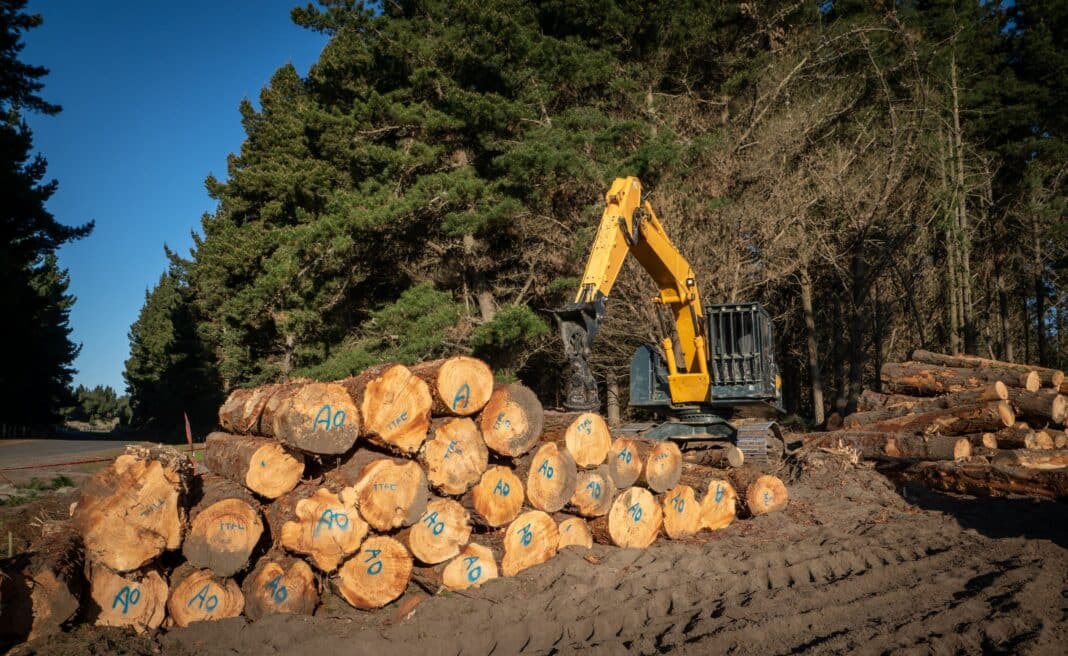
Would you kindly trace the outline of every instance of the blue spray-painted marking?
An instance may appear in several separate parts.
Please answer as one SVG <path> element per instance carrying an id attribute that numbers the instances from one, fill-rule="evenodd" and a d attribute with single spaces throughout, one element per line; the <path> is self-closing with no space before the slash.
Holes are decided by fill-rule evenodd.
<path id="1" fill-rule="evenodd" d="M 470 582 L 475 582 L 481 577 L 482 571 L 481 565 L 475 565 L 480 559 L 476 556 L 464 557 L 465 569 L 467 573 L 467 577 Z"/>
<path id="2" fill-rule="evenodd" d="M 505 413 L 501 411 L 498 415 L 493 426 L 494 430 L 507 429 L 511 429 L 511 421 L 505 418 Z"/>
<path id="3" fill-rule="evenodd" d="M 370 563 L 366 571 L 373 576 L 379 574 L 383 568 L 383 564 L 381 560 L 376 560 L 381 552 L 379 549 L 370 548 L 368 551 L 368 556 L 364 561 L 364 563 Z"/>
<path id="4" fill-rule="evenodd" d="M 643 512 L 641 507 L 639 503 L 636 503 L 631 506 L 628 509 L 632 516 L 633 521 L 637 522 L 641 519 Z"/>
<path id="5" fill-rule="evenodd" d="M 625 450 L 620 451 L 617 457 L 622 460 L 627 464 L 630 464 L 632 460 L 632 453 L 627 449 L 623 449 Z"/>
<path id="6" fill-rule="evenodd" d="M 527 546 L 531 543 L 533 536 L 531 529 L 531 525 L 532 524 L 528 523 L 519 529 L 516 533 L 522 535 L 521 539 L 521 543 L 525 546 Z"/>
<path id="7" fill-rule="evenodd" d="M 554 472 L 553 467 L 548 464 L 548 460 L 543 460 L 543 461 L 538 470 L 538 472 L 543 474 L 548 479 L 552 479 Z"/>
<path id="8" fill-rule="evenodd" d="M 717 503 L 721 502 L 725 494 L 725 490 L 721 484 L 718 484 L 715 493 L 715 502 Z"/>
<path id="9" fill-rule="evenodd" d="M 326 404 L 320 408 L 313 422 L 312 430 L 314 431 L 318 429 L 321 424 L 323 426 L 323 430 L 328 431 L 332 428 L 339 428 L 345 424 L 346 414 L 342 409 L 334 413 L 330 404 Z"/>
<path id="10" fill-rule="evenodd" d="M 576 431 L 588 435 L 592 434 L 592 419 L 587 418 L 576 427 Z"/>
<path id="11" fill-rule="evenodd" d="M 672 499 L 673 505 L 676 511 L 676 512 L 682 513 L 685 507 L 685 500 L 681 498 L 681 494 L 676 494 Z"/>
<path id="12" fill-rule="evenodd" d="M 772 496 L 770 492 L 768 491 L 764 491 L 763 496 L 764 501 L 765 505 L 770 505 L 772 501 Z"/>
<path id="13" fill-rule="evenodd" d="M 447 459 L 451 453 L 462 453 L 462 449 L 456 448 L 456 441 L 450 440 L 449 444 L 443 457 L 443 460 Z"/>
<path id="14" fill-rule="evenodd" d="M 122 603 L 122 614 L 127 614 L 130 606 L 137 605 L 141 597 L 141 591 L 137 588 L 130 589 L 130 586 L 124 586 L 115 596 L 113 600 L 112 609 L 116 608 L 118 604 Z"/>
<path id="15" fill-rule="evenodd" d="M 392 429 L 398 427 L 402 423 L 408 419 L 408 413 L 406 409 L 399 415 L 393 419 L 387 427 L 387 429 Z"/>
<path id="16" fill-rule="evenodd" d="M 192 607 L 195 602 L 198 602 L 198 608 L 202 610 L 206 610 L 210 613 L 217 607 L 219 600 L 217 595 L 208 595 L 210 588 L 210 584 L 206 584 L 198 593 L 189 599 L 186 607 Z"/>
<path id="17" fill-rule="evenodd" d="M 455 395 L 451 406 L 453 410 L 460 409 L 466 409 L 468 405 L 470 394 L 470 389 L 469 385 L 465 383 L 458 390 Z M 458 404 L 462 401 L 463 405 L 458 407 Z"/>
<path id="18" fill-rule="evenodd" d="M 602 491 L 600 484 L 595 481 L 592 481 L 587 484 L 586 488 L 591 490 L 591 496 L 595 499 L 600 499 Z"/>
<path id="19" fill-rule="evenodd" d="M 220 531 L 234 530 L 245 531 L 247 526 L 238 522 L 229 521 L 227 522 L 220 522 L 219 527 Z"/>
<path id="20" fill-rule="evenodd" d="M 422 521 L 429 527 L 430 527 L 434 536 L 441 535 L 445 527 L 444 523 L 438 521 L 438 512 L 434 511 L 428 515 L 425 515 Z"/>
<path id="21" fill-rule="evenodd" d="M 273 590 L 271 597 L 275 603 L 281 603 L 285 601 L 288 595 L 288 591 L 286 587 L 280 584 L 282 575 L 278 575 L 266 584 L 265 588 Z"/>
<path id="22" fill-rule="evenodd" d="M 510 485 L 499 478 L 494 489 L 494 493 L 503 496 L 508 496 L 510 489 Z"/>
<path id="23" fill-rule="evenodd" d="M 328 531 L 335 526 L 342 530 L 347 530 L 350 522 L 346 513 L 336 512 L 331 509 L 325 509 L 317 522 L 313 532 L 313 537 L 317 537 L 321 527 L 325 526 Z"/>
<path id="24" fill-rule="evenodd" d="M 397 488 L 396 484 L 392 482 L 383 482 L 379 483 L 374 483 L 373 489 L 378 490 L 396 490 Z"/>

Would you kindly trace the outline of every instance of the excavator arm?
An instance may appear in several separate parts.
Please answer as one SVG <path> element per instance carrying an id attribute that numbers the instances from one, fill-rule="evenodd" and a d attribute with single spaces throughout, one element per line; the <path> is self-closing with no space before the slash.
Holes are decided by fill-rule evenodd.
<path id="1" fill-rule="evenodd" d="M 700 403 L 708 400 L 710 381 L 706 349 L 703 312 L 695 276 L 691 266 L 670 240 L 649 203 L 641 201 L 641 185 L 636 177 L 616 178 L 606 196 L 606 206 L 574 302 L 555 311 L 571 370 L 568 378 L 565 406 L 578 410 L 590 410 L 599 407 L 597 387 L 588 362 L 592 344 L 605 313 L 605 305 L 628 253 L 632 254 L 658 285 L 659 292 L 653 301 L 669 308 L 672 312 L 679 349 L 678 354 L 671 336 L 663 340 L 662 345 L 669 372 L 668 384 L 673 404 Z"/>

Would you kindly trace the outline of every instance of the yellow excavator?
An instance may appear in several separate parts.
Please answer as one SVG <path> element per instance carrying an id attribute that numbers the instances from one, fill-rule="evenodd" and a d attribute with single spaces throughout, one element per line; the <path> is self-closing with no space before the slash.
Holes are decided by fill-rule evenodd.
<path id="1" fill-rule="evenodd" d="M 671 241 L 648 201 L 642 199 L 640 182 L 636 177 L 616 178 L 606 196 L 606 205 L 574 302 L 554 310 L 569 364 L 564 406 L 574 410 L 598 410 L 600 405 L 597 384 L 588 360 L 613 287 L 627 255 L 631 253 L 657 284 L 659 292 L 652 302 L 670 310 L 675 329 L 658 344 L 644 344 L 637 349 L 630 364 L 630 406 L 654 411 L 668 419 L 640 435 L 648 439 L 670 439 L 680 442 L 684 448 L 699 449 L 731 442 L 739 448 L 746 461 L 773 461 L 781 458 L 785 449 L 777 424 L 772 420 L 781 414 L 781 380 L 774 358 L 774 340 L 769 314 L 757 303 L 703 305 L 692 266 Z"/>

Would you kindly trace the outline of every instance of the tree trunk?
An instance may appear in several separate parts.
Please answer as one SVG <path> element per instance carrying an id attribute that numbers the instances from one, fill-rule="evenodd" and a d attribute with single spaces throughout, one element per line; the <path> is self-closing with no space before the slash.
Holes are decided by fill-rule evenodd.
<path id="1" fill-rule="evenodd" d="M 905 469 L 893 473 L 896 477 L 919 481 L 934 489 L 978 496 L 1002 496 L 1008 494 L 1046 497 L 1059 500 L 1068 499 L 1068 471 L 1063 470 L 1049 471 L 975 463 L 932 462 L 915 464 Z"/>
<path id="2" fill-rule="evenodd" d="M 462 504 L 472 511 L 473 520 L 490 527 L 500 527 L 514 520 L 521 510 L 524 500 L 524 487 L 519 477 L 508 467 L 500 466 L 491 466 L 484 473 L 477 484 L 463 497 Z"/>
<path id="3" fill-rule="evenodd" d="M 367 539 L 356 556 L 346 561 L 333 581 L 337 594 L 357 609 L 370 610 L 384 606 L 403 594 L 411 578 L 413 566 L 412 557 L 402 543 L 391 537 L 375 535 Z"/>
<path id="4" fill-rule="evenodd" d="M 1009 389 L 1002 383 L 996 382 L 987 386 L 937 397 L 884 396 L 884 402 L 894 401 L 893 404 L 877 409 L 854 413 L 843 419 L 843 429 L 858 429 L 877 422 L 910 414 L 915 414 L 991 401 L 1005 400 L 1009 398 Z M 863 398 L 866 407 L 873 402 L 870 395 Z"/>
<path id="5" fill-rule="evenodd" d="M 420 459 L 425 467 L 430 485 L 442 494 L 453 495 L 462 495 L 473 485 L 478 482 L 488 465 L 488 450 L 475 422 L 469 418 L 434 419 L 429 438 L 420 454 Z"/>
<path id="6" fill-rule="evenodd" d="M 265 406 L 260 418 L 259 427 L 262 434 L 276 439 L 282 443 L 308 453 L 330 455 L 343 454 L 353 447 L 361 431 L 361 414 L 344 388 L 336 383 L 306 383 L 290 385 L 274 393 Z"/>
<path id="7" fill-rule="evenodd" d="M 193 495 L 195 504 L 190 511 L 190 527 L 182 546 L 183 554 L 192 567 L 209 569 L 220 577 L 228 577 L 246 569 L 264 531 L 260 505 L 244 487 L 218 476 L 206 475 L 197 478 Z"/>
<path id="8" fill-rule="evenodd" d="M 433 402 L 429 386 L 405 366 L 397 364 L 383 364 L 368 369 L 357 376 L 340 381 L 359 410 L 362 421 L 363 434 L 372 442 L 406 455 L 417 453 L 427 436 Z"/>
<path id="9" fill-rule="evenodd" d="M 964 166 L 963 133 L 961 128 L 957 76 L 957 65 L 954 53 L 951 57 L 951 83 L 953 119 L 953 140 L 956 159 L 956 178 L 955 185 L 957 232 L 959 243 L 959 252 L 962 323 L 965 351 L 970 354 L 975 352 L 977 332 L 973 320 L 973 294 L 970 264 L 970 224 L 967 209 L 967 190 Z"/>
<path id="10" fill-rule="evenodd" d="M 614 372 L 609 371 L 607 375 L 606 396 L 606 412 L 608 425 L 611 427 L 618 427 L 621 423 L 620 400 L 620 392 L 617 378 Z"/>
<path id="11" fill-rule="evenodd" d="M 548 512 L 560 511 L 568 502 L 574 493 L 578 470 L 573 458 L 567 449 L 559 449 L 555 443 L 545 443 L 532 456 L 528 456 L 516 463 L 516 475 L 526 483 L 525 490 L 528 503 L 534 508 Z"/>
<path id="12" fill-rule="evenodd" d="M 1000 401 L 966 405 L 888 419 L 863 427 L 868 431 L 876 431 L 924 434 L 937 433 L 945 435 L 960 435 L 996 431 L 1015 424 L 1015 416 L 1008 402 Z"/>
<path id="13" fill-rule="evenodd" d="M 1034 372 L 1038 374 L 1041 385 L 1046 387 L 1059 388 L 1065 380 L 1065 374 L 1059 370 L 965 355 L 959 356 L 952 356 L 921 350 L 915 350 L 911 357 L 912 361 L 928 364 L 959 368 L 988 369 L 1002 370 L 1019 375 Z"/>
<path id="14" fill-rule="evenodd" d="M 259 433 L 259 425 L 261 414 L 272 395 L 286 386 L 277 384 L 270 384 L 253 388 L 235 389 L 219 409 L 219 425 L 226 431 L 240 434 Z"/>
<path id="15" fill-rule="evenodd" d="M 598 517 L 607 514 L 617 493 L 617 489 L 607 465 L 603 465 L 593 470 L 584 470 L 579 472 L 569 503 L 574 512 L 583 517 Z"/>
<path id="16" fill-rule="evenodd" d="M 90 585 L 90 593 L 93 604 L 89 613 L 98 626 L 132 627 L 138 634 L 146 630 L 159 628 L 165 617 L 169 589 L 166 581 L 157 570 L 133 571 L 124 574 L 116 573 L 104 564 L 89 562 L 86 567 L 86 576 Z"/>
<path id="17" fill-rule="evenodd" d="M 268 499 L 274 499 L 292 490 L 300 481 L 304 471 L 304 459 L 300 453 L 285 448 L 273 440 L 258 437 L 234 435 L 215 431 L 207 436 L 205 448 L 205 465 L 212 472 L 235 482 Z"/>
<path id="18" fill-rule="evenodd" d="M 1023 387 L 1031 391 L 1038 390 L 1040 382 L 1038 374 L 1031 372 L 1023 375 L 1010 371 L 986 368 L 976 369 L 952 368 L 913 362 L 888 363 L 883 367 L 882 376 L 888 392 L 918 396 L 930 396 L 963 391 L 985 386 L 995 382 L 1001 382 L 1008 387 Z"/>
<path id="19" fill-rule="evenodd" d="M 504 554 L 501 564 L 501 571 L 504 576 L 511 577 L 528 568 L 547 561 L 556 555 L 559 545 L 559 531 L 556 523 L 550 515 L 538 510 L 533 510 L 520 515 L 508 525 L 504 538 Z"/>
<path id="20" fill-rule="evenodd" d="M 565 432 L 565 442 L 568 452 L 573 456 L 577 466 L 581 468 L 596 468 L 605 462 L 612 442 L 612 438 L 608 425 L 600 415 L 592 412 L 582 414 L 574 420 Z"/>
<path id="21" fill-rule="evenodd" d="M 959 460 L 971 456 L 971 444 L 967 437 L 935 435 L 925 437 L 901 433 L 887 438 L 883 450 L 886 456 L 910 458 L 933 461 L 938 460 Z"/>
<path id="22" fill-rule="evenodd" d="M 1009 391 L 1009 399 L 1019 418 L 1033 425 L 1042 425 L 1051 423 L 1063 426 L 1068 410 L 1068 397 L 1064 396 L 1053 390 L 1042 390 L 1035 392 L 1014 388 Z"/>
<path id="23" fill-rule="evenodd" d="M 303 560 L 289 556 L 280 551 L 272 551 L 260 559 L 251 573 L 245 578 L 242 589 L 245 600 L 245 614 L 254 621 L 266 615 L 280 613 L 312 615 L 319 602 L 319 584 L 311 567 Z"/>
<path id="24" fill-rule="evenodd" d="M 194 622 L 229 618 L 239 616 L 244 608 L 244 595 L 235 580 L 220 576 L 209 569 L 199 569 L 186 563 L 174 571 L 170 578 L 170 594 L 167 603 L 168 618 L 178 627 L 185 627 Z"/>
<path id="25" fill-rule="evenodd" d="M 812 296 L 812 282 L 807 269 L 802 267 L 800 282 L 801 300 L 806 330 L 807 353 L 809 373 L 811 382 L 814 423 L 821 426 L 825 421 L 824 413 L 823 384 L 820 368 L 817 346 L 817 339 Z"/>
<path id="26" fill-rule="evenodd" d="M 485 362 L 476 358 L 465 356 L 455 356 L 450 358 L 420 363 L 412 366 L 410 371 L 427 383 L 434 399 L 433 413 L 443 415 L 471 416 L 477 414 L 487 403 L 493 391 L 494 385 L 493 372 Z"/>
<path id="27" fill-rule="evenodd" d="M 512 457 L 523 455 L 532 449 L 538 442 L 543 428 L 544 414 L 541 403 L 530 389 L 518 383 L 512 383 L 496 389 L 480 415 L 479 424 L 483 437 L 490 450 L 502 455 Z"/>
<path id="28" fill-rule="evenodd" d="M 702 527 L 703 516 L 701 506 L 697 501 L 694 489 L 688 485 L 678 484 L 663 495 L 662 509 L 664 530 L 667 536 L 672 539 L 682 539 L 696 534 Z"/>

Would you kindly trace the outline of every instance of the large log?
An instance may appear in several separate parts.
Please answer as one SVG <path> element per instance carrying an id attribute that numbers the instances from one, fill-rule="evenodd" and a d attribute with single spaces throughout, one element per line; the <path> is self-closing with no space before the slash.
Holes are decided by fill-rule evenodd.
<path id="1" fill-rule="evenodd" d="M 1066 381 L 1063 371 L 1024 364 L 1013 363 L 967 355 L 950 355 L 930 352 L 923 350 L 915 350 L 910 358 L 914 361 L 937 365 L 960 368 L 982 368 L 1009 371 L 1018 375 L 1034 372 L 1038 374 L 1043 386 L 1058 388 Z"/>
<path id="2" fill-rule="evenodd" d="M 33 640 L 60 632 L 64 624 L 73 619 L 78 611 L 84 591 L 82 570 L 84 566 L 81 539 L 68 521 L 44 522 L 42 533 L 32 544 L 28 551 L 7 560 L 0 569 L 0 646 Z"/>
<path id="3" fill-rule="evenodd" d="M 999 465 L 1019 466 L 1030 469 L 1047 470 L 1058 470 L 1068 467 L 1068 449 L 1061 449 L 1052 450 L 1023 450 L 1001 451 L 991 458 L 992 464 Z"/>
<path id="4" fill-rule="evenodd" d="M 680 539 L 695 535 L 702 527 L 702 507 L 697 501 L 694 489 L 688 485 L 680 484 L 666 492 L 663 496 L 663 521 L 664 531 L 670 539 Z"/>
<path id="5" fill-rule="evenodd" d="M 353 447 L 361 431 L 361 414 L 343 386 L 333 383 L 310 383 L 289 385 L 276 392 L 268 401 L 260 417 L 259 427 L 262 434 L 276 439 L 282 443 L 308 453 L 328 455 L 343 454 Z"/>
<path id="6" fill-rule="evenodd" d="M 1037 390 L 1040 385 L 1039 375 L 1033 372 L 1023 375 L 996 369 L 970 369 L 946 367 L 915 362 L 887 363 L 881 367 L 881 380 L 887 392 L 920 396 L 930 396 L 942 394 L 960 392 L 985 386 L 995 382 L 1002 382 L 1008 387 L 1022 387 L 1031 391 Z"/>
<path id="7" fill-rule="evenodd" d="M 501 455 L 512 457 L 520 456 L 531 450 L 537 443 L 541 435 L 544 421 L 544 413 L 541 403 L 530 389 L 518 383 L 513 383 L 498 387 L 490 397 L 479 418 L 479 427 L 489 449 Z"/>
<path id="8" fill-rule="evenodd" d="M 499 574 L 497 563 L 492 552 L 488 547 L 475 543 L 471 543 L 466 545 L 462 551 L 445 566 L 442 572 L 442 583 L 446 589 L 456 591 L 479 587 L 485 582 L 498 578 Z"/>
<path id="9" fill-rule="evenodd" d="M 981 435 L 981 446 L 994 449 L 1035 448 L 1035 432 L 1025 424 L 1019 424 L 1011 427 L 1003 428 L 996 432 L 988 432 Z"/>
<path id="10" fill-rule="evenodd" d="M 591 468 L 596 467 L 604 463 L 612 443 L 612 439 L 607 422 L 597 413 L 588 412 L 580 415 L 569 425 L 566 431 L 564 440 L 568 451 L 573 457 L 579 468 Z"/>
<path id="11" fill-rule="evenodd" d="M 428 385 L 405 366 L 397 364 L 383 364 L 368 369 L 357 376 L 340 381 L 358 407 L 363 424 L 364 433 L 370 441 L 400 453 L 408 455 L 416 453 L 425 441 L 430 424 L 431 411 L 433 399 Z"/>
<path id="12" fill-rule="evenodd" d="M 566 547 L 573 546 L 589 549 L 593 547 L 593 541 L 590 529 L 586 521 L 579 517 L 570 517 L 559 522 L 558 527 L 559 540 L 558 547 L 561 550 Z"/>
<path id="13" fill-rule="evenodd" d="M 503 546 L 504 554 L 501 564 L 501 573 L 505 576 L 513 576 L 530 567 L 547 561 L 557 554 L 559 543 L 559 534 L 557 524 L 548 513 L 537 510 L 532 510 L 519 515 L 508 527 L 505 533 Z"/>
<path id="14" fill-rule="evenodd" d="M 1051 423 L 1059 425 L 1063 425 L 1068 414 L 1068 398 L 1057 391 L 1051 390 L 1042 390 L 1035 392 L 1030 392 L 1020 389 L 1012 389 L 1009 393 L 1009 400 L 1019 418 L 1033 425 L 1042 425 Z"/>
<path id="15" fill-rule="evenodd" d="M 789 496 L 786 488 L 782 481 L 774 476 L 746 467 L 729 471 L 729 476 L 733 483 L 736 490 L 741 491 L 743 505 L 752 517 L 770 513 L 785 508 L 788 503 Z"/>
<path id="16" fill-rule="evenodd" d="M 319 585 L 313 570 L 304 560 L 289 556 L 279 551 L 273 551 L 260 558 L 253 570 L 245 579 L 242 586 L 245 603 L 244 613 L 255 621 L 268 614 L 295 614 L 312 615 L 319 602 Z"/>
<path id="17" fill-rule="evenodd" d="M 729 481 L 722 479 L 713 479 L 708 482 L 705 494 L 701 501 L 702 519 L 702 527 L 711 530 L 723 529 L 733 523 L 737 514 L 737 494 L 733 486 Z"/>
<path id="18" fill-rule="evenodd" d="M 1060 500 L 1068 499 L 1068 470 L 1061 469 L 1052 471 L 979 463 L 921 462 L 896 470 L 890 473 L 899 478 L 918 481 L 933 489 L 977 496 L 1003 496 L 1008 494 L 1045 497 Z"/>
<path id="19" fill-rule="evenodd" d="M 1007 401 L 1001 401 L 968 405 L 887 419 L 871 425 L 864 426 L 864 430 L 870 432 L 879 431 L 908 433 L 958 435 L 996 431 L 1015 424 L 1015 414 Z"/>
<path id="20" fill-rule="evenodd" d="M 450 495 L 462 495 L 473 485 L 478 482 L 488 465 L 488 450 L 475 422 L 471 419 L 466 417 L 434 420 L 430 433 L 431 437 L 425 444 L 419 456 L 426 469 L 428 482 L 440 493 Z"/>
<path id="21" fill-rule="evenodd" d="M 892 431 L 864 430 L 852 431 L 841 430 L 829 432 L 822 432 L 806 434 L 802 437 L 804 445 L 811 448 L 836 449 L 851 448 L 856 450 L 862 458 L 872 458 L 886 455 L 885 448 L 888 439 L 894 439 L 902 434 Z"/>
<path id="22" fill-rule="evenodd" d="M 106 565 L 119 573 L 141 568 L 167 550 L 177 549 L 181 544 L 186 518 L 186 498 L 193 467 L 188 457 L 171 448 L 161 447 L 129 447 L 128 452 L 89 479 L 83 486 L 72 518 L 74 526 L 83 537 L 87 558 Z"/>
<path id="23" fill-rule="evenodd" d="M 252 388 L 240 388 L 234 390 L 220 408 L 218 416 L 220 426 L 227 431 L 240 434 L 258 433 L 261 414 L 273 394 L 283 388 L 283 385 L 270 384 Z"/>
<path id="24" fill-rule="evenodd" d="M 187 564 L 180 567 L 173 572 L 170 579 L 170 591 L 167 608 L 169 618 L 177 627 L 185 627 L 194 622 L 223 619 L 240 615 L 244 607 L 244 597 L 238 584 L 232 579 L 222 577 L 208 569 L 199 569 Z"/>
<path id="25" fill-rule="evenodd" d="M 625 437 L 618 437 L 612 442 L 606 461 L 609 470 L 615 484 L 620 489 L 634 485 L 638 480 L 644 468 L 644 463 L 641 457 L 637 440 Z"/>
<path id="26" fill-rule="evenodd" d="M 559 511 L 567 504 L 574 492 L 577 478 L 577 468 L 574 460 L 568 450 L 558 448 L 555 443 L 545 443 L 531 456 L 527 456 L 517 463 L 516 474 L 521 480 L 525 480 L 525 494 L 530 505 L 536 509 L 551 512 Z"/>
<path id="27" fill-rule="evenodd" d="M 485 362 L 476 358 L 465 356 L 455 356 L 449 358 L 420 363 L 412 366 L 411 371 L 427 383 L 434 399 L 433 414 L 469 416 L 477 414 L 487 403 L 493 391 L 494 381 L 492 370 Z"/>
<path id="28" fill-rule="evenodd" d="M 245 488 L 227 479 L 209 474 L 197 477 L 193 486 L 193 506 L 190 512 L 190 528 L 182 546 L 183 554 L 192 567 L 209 569 L 220 577 L 229 577 L 247 568 L 252 554 L 264 531 L 259 504 Z"/>
<path id="29" fill-rule="evenodd" d="M 855 429 L 885 420 L 910 414 L 914 414 L 991 401 L 1007 400 L 1009 396 L 1009 388 L 999 381 L 973 390 L 968 390 L 936 397 L 912 397 L 897 395 L 884 395 L 883 406 L 863 412 L 859 412 L 846 416 L 843 420 L 842 428 Z"/>
<path id="30" fill-rule="evenodd" d="M 609 539 L 613 545 L 625 548 L 637 548 L 644 549 L 654 542 L 663 524 L 663 514 L 660 504 L 649 490 L 638 487 L 632 487 L 623 491 L 615 500 L 605 522 L 604 517 L 593 522 L 590 527 L 595 536 L 603 536 L 605 527 Z"/>
<path id="31" fill-rule="evenodd" d="M 375 535 L 367 539 L 358 553 L 342 566 L 333 582 L 337 593 L 355 608 L 369 610 L 382 607 L 399 597 L 407 587 L 411 577 L 413 566 L 412 557 L 402 543 L 392 537 Z"/>
<path id="32" fill-rule="evenodd" d="M 639 483 L 658 493 L 664 492 L 678 484 L 682 470 L 682 454 L 677 444 L 668 440 L 651 443 L 642 441 L 638 443 L 639 452 L 645 464 L 642 474 L 639 478 Z"/>
<path id="33" fill-rule="evenodd" d="M 426 476 L 423 469 L 414 461 L 389 458 L 372 451 L 359 450 L 330 476 L 329 480 L 339 480 L 345 485 L 350 486 L 363 519 L 376 530 L 383 532 L 414 524 L 426 509 L 429 493 Z"/>
<path id="34" fill-rule="evenodd" d="M 462 547 L 468 544 L 472 530 L 470 516 L 467 510 L 457 501 L 450 499 L 436 499 L 428 504 L 419 521 L 406 531 L 406 542 L 412 555 L 420 562 L 431 565 L 442 563 L 458 555 Z"/>
<path id="35" fill-rule="evenodd" d="M 146 630 L 159 628 L 165 617 L 169 589 L 166 581 L 156 569 L 138 572 L 116 573 L 105 565 L 89 562 L 86 567 L 86 576 L 90 584 L 90 594 L 93 604 L 89 610 L 89 614 L 99 626 L 133 627 L 138 634 Z"/>
<path id="36" fill-rule="evenodd" d="M 496 528 L 509 523 L 517 517 L 523 505 L 525 496 L 523 484 L 513 471 L 503 466 L 492 466 L 485 471 L 479 482 L 462 498 L 462 504 L 471 510 L 474 519 L 484 525 Z"/>
<path id="37" fill-rule="evenodd" d="M 298 452 L 287 449 L 274 440 L 259 437 L 235 435 L 215 431 L 207 436 L 205 447 L 205 465 L 212 472 L 229 479 L 268 499 L 274 499 L 292 490 L 299 483 L 304 470 L 303 456 Z"/>
<path id="38" fill-rule="evenodd" d="M 358 514 L 356 506 L 356 496 L 352 488 L 344 488 L 338 495 L 325 488 L 319 488 L 313 484 L 304 484 L 274 502 L 266 513 L 272 536 L 276 542 L 291 552 L 308 556 L 313 564 L 323 572 L 333 572 L 344 558 L 358 549 L 368 532 L 368 525 Z"/>
<path id="39" fill-rule="evenodd" d="M 599 517 L 608 513 L 617 493 L 617 488 L 606 465 L 602 465 L 596 469 L 579 471 L 569 503 L 574 512 L 583 517 Z"/>
<path id="40" fill-rule="evenodd" d="M 912 458 L 922 460 L 957 460 L 969 458 L 971 454 L 971 443 L 966 437 L 936 435 L 920 436 L 908 434 L 897 434 L 887 438 L 883 451 L 887 456 L 896 457 Z"/>

